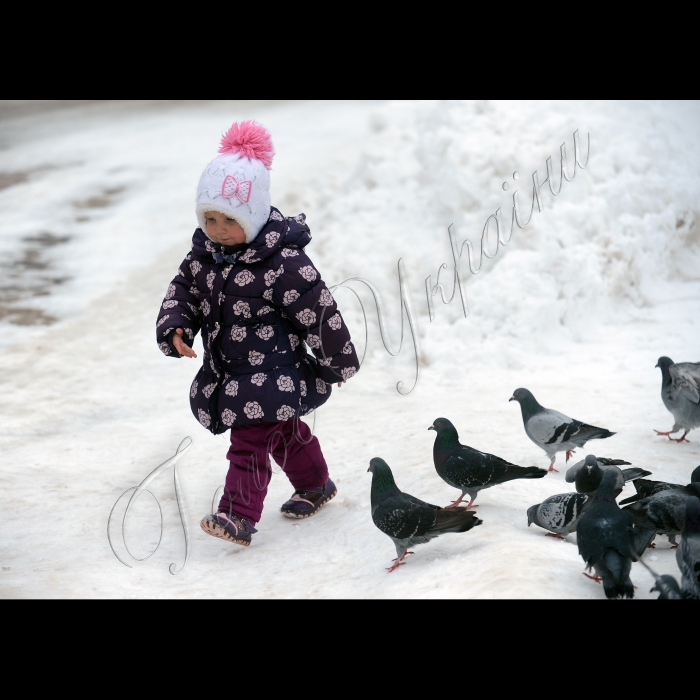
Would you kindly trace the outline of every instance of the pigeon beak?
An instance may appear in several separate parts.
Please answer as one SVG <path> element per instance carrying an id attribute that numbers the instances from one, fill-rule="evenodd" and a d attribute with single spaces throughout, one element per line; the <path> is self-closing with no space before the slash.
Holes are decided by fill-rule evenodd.
<path id="1" fill-rule="evenodd" d="M 515 400 L 516 400 L 514 396 L 512 396 L 509 400 L 509 402 Z"/>
<path id="2" fill-rule="evenodd" d="M 434 426 L 431 425 L 428 429 L 429 430 L 435 430 Z"/>

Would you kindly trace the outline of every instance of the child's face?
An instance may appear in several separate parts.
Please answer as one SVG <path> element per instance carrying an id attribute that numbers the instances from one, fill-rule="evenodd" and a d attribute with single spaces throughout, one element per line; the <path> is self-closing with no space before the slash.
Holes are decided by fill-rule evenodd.
<path id="1" fill-rule="evenodd" d="M 222 245 L 231 246 L 244 243 L 246 239 L 244 230 L 239 223 L 223 214 L 215 211 L 205 211 L 206 230 L 207 236 L 213 241 Z"/>

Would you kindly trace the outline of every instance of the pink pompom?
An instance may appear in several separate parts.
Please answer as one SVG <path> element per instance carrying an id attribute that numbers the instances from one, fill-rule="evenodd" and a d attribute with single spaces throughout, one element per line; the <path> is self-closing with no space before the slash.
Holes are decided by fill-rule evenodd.
<path id="1" fill-rule="evenodd" d="M 269 171 L 272 163 L 272 159 L 275 154 L 270 134 L 263 126 L 252 120 L 248 120 L 238 123 L 234 123 L 222 138 L 221 145 L 218 152 L 224 154 L 240 154 L 246 157 L 260 160 Z"/>

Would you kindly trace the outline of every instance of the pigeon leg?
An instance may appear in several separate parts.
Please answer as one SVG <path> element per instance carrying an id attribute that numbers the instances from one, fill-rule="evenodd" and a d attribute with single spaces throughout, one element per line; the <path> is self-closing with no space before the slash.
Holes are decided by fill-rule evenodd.
<path id="1" fill-rule="evenodd" d="M 467 502 L 461 497 L 457 500 L 446 506 L 444 507 L 447 508 L 453 508 L 464 502 Z"/>
<path id="2" fill-rule="evenodd" d="M 566 453 L 566 461 L 568 462 L 570 458 L 575 452 L 575 450 L 573 449 L 571 450 L 567 450 Z"/>
<path id="3" fill-rule="evenodd" d="M 689 431 L 685 431 L 685 432 L 681 438 L 671 438 L 669 435 L 669 439 L 673 441 L 679 442 L 691 442 L 686 439 L 686 435 L 687 435 Z"/>
<path id="4" fill-rule="evenodd" d="M 400 558 L 396 558 L 392 560 L 395 563 L 389 568 L 387 568 L 388 573 L 393 571 L 400 566 L 406 564 L 403 560 L 406 556 L 414 554 L 414 552 L 410 551 L 406 551 Z"/>
<path id="5" fill-rule="evenodd" d="M 647 548 L 651 548 L 655 549 L 656 547 L 655 548 L 655 544 L 656 543 L 652 542 L 647 546 Z"/>
<path id="6" fill-rule="evenodd" d="M 591 575 L 583 571 L 583 575 L 599 583 L 602 582 L 602 578 L 596 575 Z"/>
<path id="7" fill-rule="evenodd" d="M 672 430 L 668 431 L 665 432 L 654 429 L 655 432 L 660 436 L 665 436 L 669 437 L 669 441 L 670 440 L 674 439 L 670 437 L 671 434 L 677 431 Z"/>
<path id="8" fill-rule="evenodd" d="M 673 545 L 672 543 L 671 549 L 677 549 L 679 545 L 679 543 L 674 543 Z"/>
<path id="9" fill-rule="evenodd" d="M 545 537 L 546 536 L 547 536 L 555 538 L 562 540 L 566 540 L 566 539 L 563 535 L 559 534 L 551 533 L 546 533 Z"/>

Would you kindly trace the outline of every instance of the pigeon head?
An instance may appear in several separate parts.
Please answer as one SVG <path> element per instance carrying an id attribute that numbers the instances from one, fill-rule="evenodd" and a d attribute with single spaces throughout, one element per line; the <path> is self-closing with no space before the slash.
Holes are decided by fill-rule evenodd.
<path id="1" fill-rule="evenodd" d="M 595 455 L 590 454 L 585 457 L 584 464 L 590 474 L 594 466 L 597 466 L 597 459 Z"/>
<path id="2" fill-rule="evenodd" d="M 684 533 L 700 533 L 700 499 L 694 496 L 689 496 L 686 502 L 685 521 Z"/>
<path id="3" fill-rule="evenodd" d="M 659 599 L 681 598 L 681 592 L 678 584 L 674 577 L 670 575 L 657 576 L 655 585 L 650 590 L 650 592 L 658 591 L 660 594 Z"/>
<path id="4" fill-rule="evenodd" d="M 527 388 L 517 388 L 514 392 L 509 401 L 517 401 L 520 405 L 523 418 L 526 421 L 532 416 L 540 412 L 544 409 L 537 401 L 532 393 Z"/>
<path id="5" fill-rule="evenodd" d="M 439 434 L 451 430 L 456 431 L 453 425 L 448 419 L 440 417 L 435 420 L 428 430 L 435 430 Z"/>
<path id="6" fill-rule="evenodd" d="M 700 464 L 699 466 L 695 468 L 691 474 L 691 480 L 690 478 L 691 483 L 695 483 L 700 482 Z"/>
<path id="7" fill-rule="evenodd" d="M 537 510 L 541 504 L 536 504 L 528 508 L 527 512 L 528 522 L 528 528 L 533 522 L 537 523 Z"/>
<path id="8" fill-rule="evenodd" d="M 618 488 L 617 483 L 617 479 L 618 475 L 614 469 L 603 471 L 603 477 L 594 497 L 595 501 L 615 502 L 615 499 Z"/>
<path id="9" fill-rule="evenodd" d="M 376 457 L 371 459 L 369 463 L 369 467 L 367 471 L 375 474 L 379 474 L 388 472 L 391 473 L 388 465 L 382 458 Z"/>
<path id="10" fill-rule="evenodd" d="M 674 363 L 669 357 L 663 356 L 658 359 L 656 366 L 660 368 L 662 372 L 662 379 L 664 385 L 671 381 L 670 373 L 669 369 Z"/>

